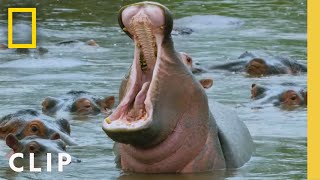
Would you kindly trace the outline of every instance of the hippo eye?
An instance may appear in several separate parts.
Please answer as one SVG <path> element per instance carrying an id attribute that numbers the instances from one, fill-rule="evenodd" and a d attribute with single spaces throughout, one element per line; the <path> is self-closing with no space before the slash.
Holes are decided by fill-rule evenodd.
<path id="1" fill-rule="evenodd" d="M 90 105 L 85 105 L 84 107 L 86 108 L 90 108 L 92 106 Z"/>
<path id="2" fill-rule="evenodd" d="M 38 128 L 36 125 L 32 125 L 31 128 L 31 132 L 36 133 L 37 133 L 39 129 Z"/>
<path id="3" fill-rule="evenodd" d="M 297 99 L 297 96 L 295 95 L 290 98 L 290 99 L 294 101 L 295 100 Z"/>

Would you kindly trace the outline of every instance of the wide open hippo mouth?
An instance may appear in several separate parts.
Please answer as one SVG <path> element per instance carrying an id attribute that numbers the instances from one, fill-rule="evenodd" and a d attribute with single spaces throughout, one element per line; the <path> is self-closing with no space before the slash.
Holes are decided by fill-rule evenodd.
<path id="1" fill-rule="evenodd" d="M 153 115 L 153 105 L 152 100 L 157 94 L 156 88 L 157 84 L 156 78 L 159 71 L 159 64 L 161 53 L 163 53 L 163 49 L 162 44 L 165 38 L 167 38 L 172 30 L 172 18 L 170 12 L 163 6 L 157 3 L 147 2 L 142 2 L 120 9 L 119 24 L 127 34 L 133 39 L 135 46 L 134 57 L 129 78 L 127 83 L 125 95 L 116 109 L 103 123 L 103 130 L 112 138 L 115 133 L 122 132 L 131 132 L 144 131 L 146 134 L 146 129 L 150 129 Z M 127 142 L 126 138 L 116 137 L 116 140 L 122 142 Z M 155 134 L 154 130 L 151 134 Z"/>

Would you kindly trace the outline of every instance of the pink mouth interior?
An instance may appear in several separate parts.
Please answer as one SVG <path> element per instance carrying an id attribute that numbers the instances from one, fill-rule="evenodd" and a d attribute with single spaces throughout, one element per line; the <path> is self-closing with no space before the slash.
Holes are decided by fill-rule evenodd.
<path id="1" fill-rule="evenodd" d="M 110 121 L 119 120 L 130 122 L 136 121 L 142 119 L 147 120 L 151 112 L 151 104 L 150 100 L 151 92 L 149 91 L 151 88 L 156 64 L 160 56 L 161 46 L 163 35 L 163 26 L 165 22 L 162 9 L 160 7 L 153 5 L 146 5 L 142 6 L 130 6 L 122 11 L 122 22 L 125 27 L 124 30 L 129 32 L 131 34 L 135 44 L 134 58 L 130 75 L 126 89 L 126 94 L 113 114 L 109 116 Z"/>

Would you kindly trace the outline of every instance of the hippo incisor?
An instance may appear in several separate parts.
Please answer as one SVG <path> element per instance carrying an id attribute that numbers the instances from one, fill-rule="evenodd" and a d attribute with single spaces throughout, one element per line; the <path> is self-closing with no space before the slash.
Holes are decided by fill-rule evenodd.
<path id="1" fill-rule="evenodd" d="M 141 2 L 121 8 L 119 15 L 119 24 L 124 31 L 133 41 L 135 45 L 134 58 L 130 71 L 120 87 L 121 102 L 112 114 L 103 121 L 103 129 L 110 138 L 116 141 L 115 148 L 119 165 L 124 171 L 144 173 L 177 173 L 206 172 L 218 169 L 237 168 L 241 166 L 249 160 L 253 151 L 253 142 L 250 134 L 244 123 L 238 119 L 234 112 L 217 103 L 212 106 L 212 114 L 209 109 L 207 96 L 200 84 L 182 62 L 180 54 L 175 50 L 171 35 L 173 20 L 171 13 L 166 7 L 158 3 L 150 2 Z"/>

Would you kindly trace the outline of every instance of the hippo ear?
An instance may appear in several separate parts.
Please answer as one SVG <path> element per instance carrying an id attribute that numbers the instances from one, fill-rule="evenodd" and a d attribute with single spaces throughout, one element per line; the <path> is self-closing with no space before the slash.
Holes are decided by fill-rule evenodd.
<path id="1" fill-rule="evenodd" d="M 97 104 L 99 104 L 101 108 L 101 109 L 105 110 L 107 109 L 111 109 L 114 105 L 115 101 L 115 97 L 113 96 L 109 96 L 107 97 L 106 97 L 102 100 L 98 100 Z"/>
<path id="2" fill-rule="evenodd" d="M 212 87 L 213 83 L 213 80 L 211 79 L 203 79 L 199 80 L 199 81 L 203 88 L 208 89 L 211 87 Z"/>
<path id="3" fill-rule="evenodd" d="M 7 127 L 5 126 L 0 126 L 0 138 L 4 138 L 3 139 L 6 137 L 7 131 Z"/>
<path id="4" fill-rule="evenodd" d="M 3 44 L 0 44 L 0 49 L 7 49 L 8 48 L 7 45 Z"/>
<path id="5" fill-rule="evenodd" d="M 5 139 L 8 134 L 12 133 L 16 134 L 17 132 L 16 128 L 15 127 L 14 125 L 13 127 L 13 122 L 11 125 L 9 122 L 5 122 L 2 124 L 0 124 L 0 139 Z"/>
<path id="6" fill-rule="evenodd" d="M 42 105 L 42 111 L 45 112 L 49 111 L 53 108 L 59 103 L 59 99 L 52 97 L 47 97 L 43 100 Z"/>
<path id="7" fill-rule="evenodd" d="M 256 85 L 254 82 L 251 86 L 251 88 L 254 88 Z"/>
<path id="8" fill-rule="evenodd" d="M 59 133 L 55 133 L 51 135 L 53 136 L 50 137 L 50 140 L 54 140 L 61 139 Z"/>
<path id="9" fill-rule="evenodd" d="M 305 101 L 303 101 L 306 106 L 307 104 L 307 91 L 305 90 L 301 90 L 300 93 L 304 100 Z"/>
<path id="10" fill-rule="evenodd" d="M 55 122 L 58 124 L 58 125 L 60 129 L 61 130 L 70 135 L 71 132 L 70 125 L 69 121 L 63 118 L 59 119 Z"/>
<path id="11" fill-rule="evenodd" d="M 10 134 L 7 135 L 6 140 L 6 144 L 12 149 L 13 149 L 14 152 L 17 152 L 20 147 L 20 145 L 19 141 L 16 137 L 16 136 L 10 133 Z"/>
<path id="12" fill-rule="evenodd" d="M 99 47 L 99 46 L 96 42 L 95 40 L 91 39 L 86 42 L 86 44 L 90 46 L 94 46 Z"/>

